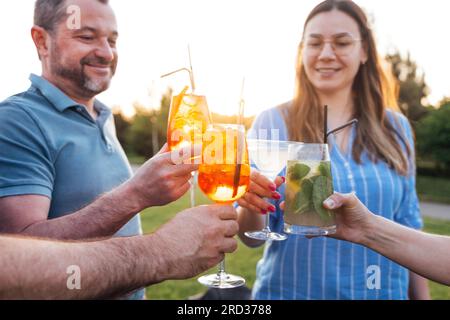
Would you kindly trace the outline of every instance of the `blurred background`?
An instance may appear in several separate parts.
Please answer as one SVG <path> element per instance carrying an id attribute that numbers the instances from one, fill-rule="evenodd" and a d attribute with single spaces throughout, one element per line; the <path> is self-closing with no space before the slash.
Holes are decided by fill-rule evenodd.
<path id="1" fill-rule="evenodd" d="M 190 82 L 187 73 L 160 80 L 160 75 L 189 65 L 187 46 L 190 45 L 197 92 L 206 95 L 214 119 L 229 122 L 235 121 L 242 78 L 246 77 L 245 98 L 246 102 L 245 123 L 248 128 L 257 113 L 293 98 L 295 72 L 294 71 L 297 46 L 302 36 L 302 24 L 310 10 L 321 1 L 315 0 L 161 0 L 150 1 L 133 0 L 110 0 L 117 16 L 120 36 L 118 46 L 120 60 L 116 75 L 110 89 L 98 97 L 114 109 L 118 136 L 132 163 L 137 167 L 159 150 L 166 140 L 167 119 L 172 93 L 177 93 Z M 355 0 L 369 15 L 377 40 L 378 49 L 392 69 L 399 86 L 399 104 L 404 114 L 410 119 L 416 134 L 417 167 L 418 171 L 417 188 L 422 205 L 438 205 L 444 215 L 437 217 L 426 217 L 426 231 L 450 235 L 450 218 L 444 212 L 450 213 L 450 113 L 450 58 L 450 43 L 446 38 L 450 28 L 447 23 L 450 2 L 439 0 L 401 0 L 389 1 Z M 2 46 L 0 64 L 0 101 L 29 87 L 28 76 L 30 72 L 40 74 L 40 65 L 30 34 L 32 23 L 34 0 L 0 1 L 0 17 Z M 149 298 L 185 298 L 204 289 L 193 280 L 171 281 L 148 288 Z M 262 252 L 241 247 L 237 253 L 228 257 L 229 271 L 246 277 L 252 286 L 255 275 L 255 265 Z M 188 206 L 188 199 L 184 198 L 168 207 L 150 209 L 143 216 L 145 232 L 150 232 Z M 450 299 L 450 288 L 431 284 L 434 299 Z M 197 191 L 199 203 L 208 201 Z"/>
<path id="2" fill-rule="evenodd" d="M 319 1 L 315 0 L 213 0 L 178 0 L 150 1 L 132 0 L 126 1 L 110 0 L 117 16 L 120 35 L 118 45 L 120 61 L 111 88 L 98 98 L 113 108 L 117 116 L 118 135 L 126 150 L 132 156 L 150 157 L 165 141 L 167 113 L 172 92 L 178 93 L 190 81 L 186 72 L 160 80 L 160 75 L 189 65 L 187 46 L 190 45 L 197 92 L 207 96 L 208 104 L 215 117 L 237 114 L 242 77 L 246 78 L 245 94 L 247 125 L 251 124 L 252 118 L 261 111 L 291 99 L 294 91 L 296 49 L 302 35 L 302 24 L 307 14 Z M 399 101 L 403 111 L 412 122 L 416 130 L 418 143 L 419 169 L 430 174 L 435 171 L 448 173 L 450 164 L 450 134 L 444 134 L 449 112 L 450 83 L 447 74 L 450 69 L 448 55 L 450 44 L 444 37 L 449 28 L 445 23 L 450 6 L 448 1 L 430 0 L 426 2 L 402 0 L 387 1 L 356 0 L 370 18 L 377 39 L 379 52 L 391 64 L 400 86 Z M 28 76 L 31 71 L 40 75 L 40 65 L 30 35 L 33 14 L 34 0 L 23 0 L 19 2 L 0 2 L 2 50 L 0 62 L 0 100 L 24 90 L 29 86 Z"/>

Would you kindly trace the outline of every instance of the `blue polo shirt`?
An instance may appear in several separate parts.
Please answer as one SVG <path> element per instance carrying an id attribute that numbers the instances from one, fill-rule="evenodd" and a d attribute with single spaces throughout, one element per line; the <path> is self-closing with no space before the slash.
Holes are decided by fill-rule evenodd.
<path id="1" fill-rule="evenodd" d="M 102 194 L 108 192 L 130 178 L 132 171 L 125 154 L 116 136 L 114 122 L 111 110 L 97 100 L 94 106 L 99 116 L 95 121 L 89 114 L 84 106 L 75 102 L 59 89 L 43 78 L 32 74 L 30 78 L 32 85 L 27 91 L 11 97 L 0 103 L 0 197 L 35 194 L 45 196 L 52 199 L 48 219 L 54 219 L 77 211 L 91 203 Z M 141 234 L 140 216 L 136 214 L 115 236 L 131 236 Z"/>

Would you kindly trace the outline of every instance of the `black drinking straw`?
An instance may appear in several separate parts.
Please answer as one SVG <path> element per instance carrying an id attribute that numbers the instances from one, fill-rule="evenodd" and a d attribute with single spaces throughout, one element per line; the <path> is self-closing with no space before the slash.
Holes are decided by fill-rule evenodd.
<path id="1" fill-rule="evenodd" d="M 324 144 L 327 144 L 328 132 L 327 122 L 328 116 L 328 105 L 325 105 L 324 108 L 324 118 L 323 122 L 324 126 Z"/>
<path id="2" fill-rule="evenodd" d="M 340 132 L 338 131 L 342 130 L 351 125 L 358 123 L 358 121 L 357 119 L 353 119 L 341 126 L 330 131 L 328 131 L 327 123 L 328 113 L 328 107 L 326 104 L 324 107 L 324 144 L 327 144 L 328 136 L 335 133 Z"/>
<path id="3" fill-rule="evenodd" d="M 327 133 L 327 137 L 331 134 L 335 133 L 351 125 L 358 123 L 358 120 L 356 119 L 352 119 L 352 120 L 341 126 L 335 129 L 334 129 Z"/>
<path id="4" fill-rule="evenodd" d="M 234 198 L 237 195 L 239 184 L 241 172 L 241 164 L 237 162 L 239 162 L 238 159 L 239 150 L 237 149 L 236 151 L 235 158 L 237 164 L 236 163 L 236 168 L 234 178 L 233 193 L 232 197 Z M 237 147 L 239 147 L 239 138 L 238 136 Z"/>

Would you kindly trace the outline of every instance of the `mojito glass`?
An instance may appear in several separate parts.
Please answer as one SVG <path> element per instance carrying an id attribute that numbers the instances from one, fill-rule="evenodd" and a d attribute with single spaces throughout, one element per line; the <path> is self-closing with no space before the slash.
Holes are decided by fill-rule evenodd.
<path id="1" fill-rule="evenodd" d="M 331 165 L 328 148 L 328 144 L 304 144 L 300 145 L 293 145 L 289 147 L 285 196 L 284 232 L 291 234 L 296 234 L 308 236 L 320 236 L 336 233 L 336 222 L 335 215 L 332 211 L 328 210 L 323 207 L 323 201 L 333 194 L 333 183 L 331 171 Z"/>

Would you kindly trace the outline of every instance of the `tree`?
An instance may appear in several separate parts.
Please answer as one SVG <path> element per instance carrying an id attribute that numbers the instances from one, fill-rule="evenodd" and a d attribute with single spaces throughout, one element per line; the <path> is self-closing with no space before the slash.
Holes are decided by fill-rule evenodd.
<path id="1" fill-rule="evenodd" d="M 444 99 L 440 108 L 430 111 L 427 116 L 418 123 L 416 132 L 417 142 L 417 147 L 420 154 L 426 155 L 437 163 L 438 170 L 442 172 L 450 173 L 450 99 Z"/>
<path id="2" fill-rule="evenodd" d="M 425 74 L 418 75 L 418 68 L 416 62 L 411 59 L 410 54 L 408 54 L 406 58 L 403 58 L 399 52 L 386 56 L 386 60 L 391 64 L 393 74 L 399 82 L 399 105 L 403 112 L 411 121 L 414 124 L 427 114 L 427 108 L 422 103 L 424 98 L 428 97 L 429 91 L 425 81 Z"/>
<path id="3" fill-rule="evenodd" d="M 160 109 L 159 109 L 157 114 L 156 115 L 156 122 L 158 127 L 159 137 L 158 142 L 159 140 L 160 146 L 167 141 L 167 127 L 171 101 L 173 92 L 171 88 L 168 88 L 166 92 L 163 95 L 161 99 Z"/>
<path id="4" fill-rule="evenodd" d="M 135 103 L 133 106 L 136 112 L 130 127 L 127 129 L 126 138 L 126 143 L 129 147 L 128 150 L 138 155 L 143 156 L 148 159 L 158 152 L 167 140 L 167 124 L 171 100 L 172 92 L 169 88 L 166 93 L 162 96 L 160 108 L 156 110 L 147 108 L 139 103 Z"/>
<path id="5" fill-rule="evenodd" d="M 130 151 L 138 155 L 143 156 L 147 159 L 151 157 L 155 152 L 152 145 L 152 124 L 151 120 L 154 114 L 154 111 L 146 108 L 142 105 L 138 103 L 134 103 L 135 114 L 133 118 L 132 123 L 127 132 L 126 139 L 127 143 L 130 147 Z"/>
<path id="6" fill-rule="evenodd" d="M 130 121 L 124 116 L 120 109 L 120 107 L 117 107 L 113 109 L 113 113 L 116 130 L 116 132 L 118 139 L 125 151 L 125 152 L 129 152 L 130 151 L 130 147 L 127 142 L 127 133 L 131 125 Z"/>

